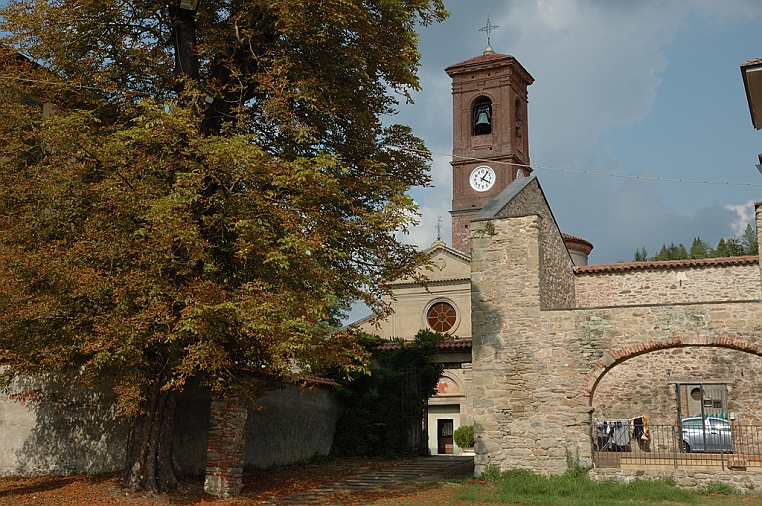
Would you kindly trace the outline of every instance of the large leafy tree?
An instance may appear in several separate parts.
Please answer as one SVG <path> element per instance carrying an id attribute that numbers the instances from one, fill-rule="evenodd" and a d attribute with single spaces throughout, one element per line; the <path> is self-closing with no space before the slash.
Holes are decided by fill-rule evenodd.
<path id="1" fill-rule="evenodd" d="M 86 382 L 113 379 L 121 412 L 132 420 L 123 479 L 133 487 L 164 491 L 177 484 L 170 458 L 176 393 L 194 376 L 212 388 L 253 400 L 275 382 L 328 370 L 364 371 L 368 356 L 352 334 L 331 332 L 331 315 L 357 297 L 382 314 L 383 280 L 412 274 L 424 258 L 412 248 L 397 242 L 395 233 L 413 224 L 415 207 L 406 190 L 429 183 L 425 147 L 405 126 L 384 126 L 381 121 L 409 91 L 418 88 L 415 26 L 445 18 L 442 0 L 202 0 L 197 16 L 158 0 L 13 0 L 0 12 L 4 31 L 0 96 L 0 348 L 10 351 L 14 361 L 4 377 L 78 368 Z M 56 114 L 43 114 L 42 103 L 55 104 Z"/>

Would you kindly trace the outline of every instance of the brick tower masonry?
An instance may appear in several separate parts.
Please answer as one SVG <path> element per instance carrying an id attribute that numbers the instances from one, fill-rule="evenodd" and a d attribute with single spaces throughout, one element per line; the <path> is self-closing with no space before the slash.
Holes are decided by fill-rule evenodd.
<path id="1" fill-rule="evenodd" d="M 535 80 L 513 56 L 485 52 L 485 54 L 448 67 L 446 71 L 452 80 L 453 108 L 453 161 L 452 244 L 455 249 L 470 253 L 469 224 L 476 213 L 518 177 L 530 175 L 527 118 L 527 87 Z"/>

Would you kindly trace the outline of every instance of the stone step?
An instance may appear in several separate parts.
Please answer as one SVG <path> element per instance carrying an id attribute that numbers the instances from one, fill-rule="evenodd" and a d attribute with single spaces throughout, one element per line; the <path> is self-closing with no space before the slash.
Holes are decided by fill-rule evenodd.
<path id="1" fill-rule="evenodd" d="M 390 490 L 402 487 L 407 483 L 422 480 L 438 479 L 441 475 L 450 474 L 456 471 L 461 472 L 467 472 L 473 465 L 473 460 L 461 458 L 456 460 L 437 458 L 424 458 L 416 461 L 394 465 L 387 468 L 373 471 L 367 468 L 358 469 L 361 474 L 341 480 L 324 484 L 311 490 L 296 492 L 288 496 L 272 500 L 266 506 L 293 505 L 297 504 L 305 506 L 324 501 L 334 495 L 339 494 L 357 492 L 365 492 L 376 489 Z"/>

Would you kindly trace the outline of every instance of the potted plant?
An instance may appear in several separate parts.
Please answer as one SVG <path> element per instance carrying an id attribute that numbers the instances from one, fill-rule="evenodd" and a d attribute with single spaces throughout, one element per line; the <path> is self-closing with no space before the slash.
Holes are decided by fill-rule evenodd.
<path id="1" fill-rule="evenodd" d="M 453 439 L 456 445 L 462 449 L 462 454 L 466 455 L 470 454 L 474 454 L 474 429 L 473 425 L 468 425 L 464 426 L 461 426 L 453 432 Z"/>

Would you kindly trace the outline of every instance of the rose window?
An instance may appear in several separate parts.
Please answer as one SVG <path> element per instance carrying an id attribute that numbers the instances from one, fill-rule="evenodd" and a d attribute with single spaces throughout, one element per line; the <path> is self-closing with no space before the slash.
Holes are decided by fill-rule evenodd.
<path id="1" fill-rule="evenodd" d="M 435 331 L 444 333 L 452 329 L 456 322 L 456 311 L 451 304 L 444 302 L 438 302 L 431 306 L 427 314 L 428 325 Z"/>

